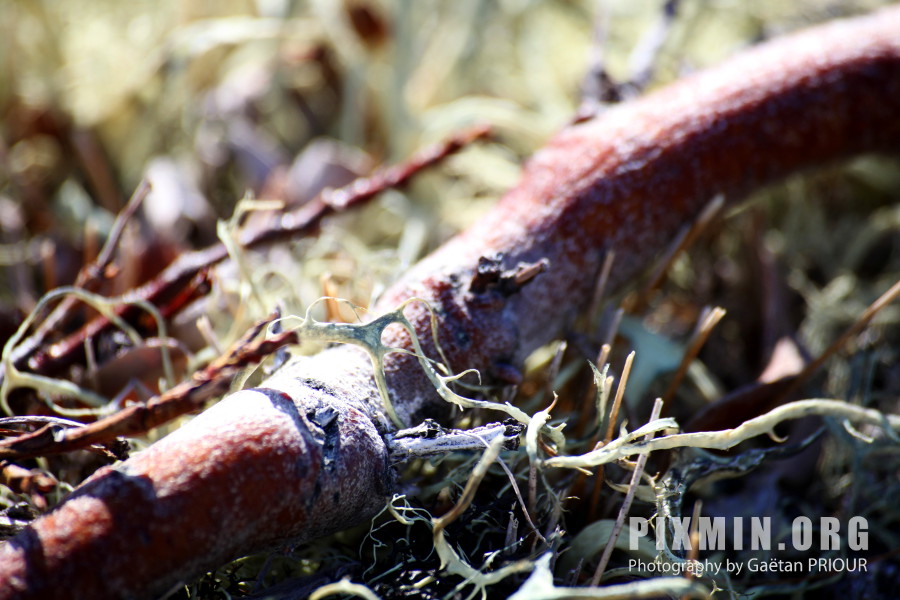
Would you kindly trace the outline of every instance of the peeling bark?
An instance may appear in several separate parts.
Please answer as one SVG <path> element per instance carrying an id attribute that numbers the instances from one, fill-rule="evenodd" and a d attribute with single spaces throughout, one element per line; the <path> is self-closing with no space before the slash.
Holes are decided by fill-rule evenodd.
<path id="1" fill-rule="evenodd" d="M 521 181 L 481 221 L 418 264 L 382 298 L 377 309 L 389 310 L 413 295 L 429 301 L 439 315 L 441 344 L 454 370 L 478 367 L 488 384 L 516 380 L 516 369 L 533 349 L 551 340 L 589 300 L 594 280 L 607 250 L 617 252 L 610 282 L 619 286 L 638 271 L 718 192 L 732 200 L 785 174 L 863 152 L 898 149 L 900 138 L 900 9 L 892 8 L 867 17 L 830 24 L 753 49 L 727 63 L 562 131 L 530 161 Z M 128 461 L 96 473 L 64 503 L 0 549 L 0 598 L 147 597 L 236 556 L 270 547 L 312 539 L 370 518 L 383 504 L 395 484 L 384 436 L 393 430 L 373 383 L 369 359 L 357 348 L 339 347 L 286 365 L 259 388 L 234 393 L 179 430 Z M 400 418 L 408 424 L 449 413 L 413 358 L 393 354 L 386 367 L 391 395 Z M 426 309 L 415 304 L 406 309 L 430 356 L 436 356 Z M 384 337 L 392 345 L 410 348 L 408 334 L 391 327 Z"/>

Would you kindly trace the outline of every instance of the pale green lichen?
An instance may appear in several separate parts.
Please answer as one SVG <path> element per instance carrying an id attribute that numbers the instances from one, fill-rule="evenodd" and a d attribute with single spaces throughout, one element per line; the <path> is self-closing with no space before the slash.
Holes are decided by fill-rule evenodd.
<path id="1" fill-rule="evenodd" d="M 0 391 L 0 407 L 9 415 L 13 414 L 8 402 L 9 393 L 16 388 L 29 388 L 37 390 L 48 405 L 57 413 L 66 416 L 102 415 L 108 412 L 109 400 L 70 381 L 21 371 L 15 365 L 15 350 L 23 340 L 37 318 L 51 302 L 66 296 L 73 296 L 95 309 L 113 325 L 125 333 L 134 345 L 139 345 L 142 341 L 140 334 L 115 313 L 115 309 L 124 305 L 135 305 L 149 313 L 157 323 L 157 335 L 161 339 L 168 337 L 165 323 L 158 309 L 145 300 L 119 297 L 109 298 L 78 288 L 66 286 L 54 289 L 44 295 L 16 331 L 7 341 L 0 357 L 4 370 Z M 160 351 L 164 373 L 168 386 L 174 385 L 174 376 L 169 347 L 161 343 Z M 78 399 L 91 408 L 79 409 L 60 406 L 52 397 L 64 397 Z"/>
<path id="2" fill-rule="evenodd" d="M 416 521 L 427 521 L 432 527 L 434 548 L 440 560 L 440 568 L 444 572 L 462 577 L 463 581 L 456 586 L 453 593 L 460 592 L 468 586 L 473 586 L 473 590 L 466 598 L 471 599 L 480 593 L 482 598 L 487 598 L 487 588 L 514 574 L 529 571 L 534 567 L 532 561 L 523 560 L 512 563 L 493 571 L 485 571 L 474 567 L 464 560 L 448 541 L 444 529 L 467 509 L 471 503 L 478 487 L 487 473 L 489 468 L 498 458 L 503 445 L 503 440 L 498 438 L 491 442 L 470 474 L 461 496 L 453 508 L 440 518 L 428 519 L 418 514 L 420 511 L 406 507 L 399 508 L 393 505 L 399 500 L 403 500 L 403 496 L 395 496 L 388 507 L 389 512 L 402 524 L 409 525 Z M 412 585 L 416 588 L 422 588 L 434 581 L 433 577 L 429 576 Z M 484 568 L 488 568 L 501 552 L 497 551 L 492 553 L 485 559 Z M 407 517 L 400 512 L 412 514 L 412 519 Z"/>
<path id="3" fill-rule="evenodd" d="M 458 374 L 451 374 L 447 365 L 447 360 L 438 342 L 437 319 L 431 306 L 427 301 L 417 298 L 407 299 L 395 309 L 367 322 L 351 323 L 325 322 L 315 320 L 311 313 L 318 303 L 330 299 L 349 305 L 355 310 L 360 308 L 343 299 L 324 297 L 309 305 L 304 317 L 290 316 L 282 319 L 286 326 L 294 327 L 301 339 L 324 342 L 346 343 L 362 348 L 369 356 L 373 365 L 375 381 L 386 413 L 397 428 L 409 427 L 399 416 L 391 401 L 384 370 L 384 356 L 393 352 L 410 354 L 416 357 L 423 370 L 441 398 L 462 408 L 479 408 L 502 411 L 527 427 L 533 418 L 520 409 L 510 404 L 467 398 L 453 391 L 449 386 L 466 375 L 479 373 L 470 369 Z M 431 315 L 432 337 L 442 362 L 427 357 L 422 348 L 415 328 L 403 312 L 406 306 L 414 302 L 422 302 Z M 405 329 L 409 334 L 413 350 L 389 346 L 382 341 L 383 332 L 390 326 L 396 324 Z M 562 433 L 563 425 L 550 426 L 543 422 L 540 431 L 547 436 L 561 449 L 565 446 L 565 439 Z"/>
<path id="4" fill-rule="evenodd" d="M 353 583 L 346 579 L 340 581 L 322 586 L 318 588 L 310 594 L 309 600 L 318 600 L 335 595 L 347 595 L 362 598 L 365 600 L 380 600 L 380 597 L 369 588 L 367 586 Z"/>
<path id="5" fill-rule="evenodd" d="M 328 322 L 318 321 L 312 316 L 312 312 L 319 303 L 329 299 L 348 304 L 355 309 L 359 308 L 342 299 L 323 297 L 309 305 L 304 317 L 289 316 L 282 319 L 286 326 L 294 327 L 301 339 L 313 341 L 351 344 L 361 348 L 369 355 L 373 365 L 375 381 L 381 397 L 385 413 L 399 429 L 407 426 L 399 417 L 390 398 L 384 370 L 384 357 L 391 352 L 408 352 L 407 350 L 386 345 L 382 340 L 383 332 L 390 326 L 396 324 L 409 331 L 415 352 L 413 353 L 432 380 L 431 374 L 434 370 L 420 345 L 413 326 L 403 313 L 403 308 L 417 299 L 407 300 L 396 309 L 367 322 L 353 323 Z"/>
<path id="6" fill-rule="evenodd" d="M 217 236 L 225 247 L 229 256 L 237 267 L 241 276 L 239 279 L 242 285 L 242 298 L 252 298 L 257 304 L 261 313 L 265 311 L 264 295 L 255 283 L 245 250 L 240 242 L 240 223 L 246 214 L 256 211 L 268 211 L 284 209 L 283 201 L 257 200 L 249 196 L 245 197 L 237 203 L 231 217 L 227 220 L 217 220 L 216 229 Z"/>
<path id="7" fill-rule="evenodd" d="M 608 444 L 585 454 L 574 456 L 556 456 L 543 461 L 547 467 L 587 468 L 609 463 L 630 456 L 676 448 L 691 447 L 723 450 L 731 448 L 742 442 L 763 434 L 774 435 L 774 429 L 780 422 L 816 415 L 855 420 L 884 428 L 886 434 L 897 440 L 897 433 L 893 430 L 900 430 L 900 416 L 884 414 L 874 409 L 868 409 L 842 401 L 822 399 L 813 399 L 788 403 L 747 421 L 735 428 L 721 431 L 671 434 L 649 440 L 638 440 L 644 436 L 678 429 L 678 423 L 672 418 L 657 419 L 630 433 L 625 433 Z"/>
<path id="8" fill-rule="evenodd" d="M 711 593 L 709 589 L 698 581 L 680 577 L 662 577 L 629 583 L 600 587 L 556 587 L 550 565 L 551 553 L 546 553 L 534 562 L 534 569 L 531 575 L 514 594 L 510 596 L 510 600 L 552 600 L 583 599 L 606 600 L 629 600 L 643 598 L 672 597 L 709 598 Z"/>

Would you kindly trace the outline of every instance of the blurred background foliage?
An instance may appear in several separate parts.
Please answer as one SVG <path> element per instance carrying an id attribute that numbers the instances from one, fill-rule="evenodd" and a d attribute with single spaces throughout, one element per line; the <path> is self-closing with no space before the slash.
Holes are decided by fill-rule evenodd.
<path id="1" fill-rule="evenodd" d="M 117 295 L 148 279 L 186 249 L 215 242 L 217 219 L 229 218 L 241 197 L 279 200 L 289 207 L 304 203 L 325 187 L 339 187 L 379 165 L 404 160 L 415 150 L 480 122 L 494 126 L 494 141 L 472 147 L 399 191 L 387 192 L 374 205 L 331 221 L 318 241 L 263 259 L 297 285 L 271 288 L 272 297 L 287 297 L 287 308 L 298 311 L 322 293 L 322 276 L 331 281 L 330 291 L 364 305 L 407 266 L 479 216 L 516 179 L 523 160 L 581 109 L 593 110 L 617 86 L 630 95 L 718 61 L 748 45 L 812 23 L 871 10 L 879 0 L 826 1 L 648 0 L 231 0 L 219 1 L 9 0 L 0 9 L 0 265 L 0 339 L 5 339 L 45 290 L 72 282 L 79 267 L 94 258 L 119 210 L 143 177 L 155 188 L 119 246 L 120 274 L 105 292 Z M 808 223 L 804 207 L 793 231 L 781 239 L 829 245 Z M 891 172 L 869 167 L 867 173 L 890 188 Z M 665 7 L 677 6 L 677 18 L 666 20 Z M 797 243 L 803 257 L 810 247 Z"/>
<path id="2" fill-rule="evenodd" d="M 590 1 L 477 0 L 444 1 L 312 0 L 117 2 L 113 0 L 11 0 L 0 7 L 0 113 L 3 135 L 1 188 L 22 210 L 29 232 L 49 231 L 55 223 L 72 232 L 70 241 L 76 244 L 85 221 L 102 234 L 139 180 L 149 174 L 158 180 L 153 204 L 181 204 L 181 208 L 151 209 L 163 224 L 192 219 L 208 242 L 208 218 L 226 216 L 248 189 L 258 196 L 284 194 L 283 174 L 315 139 L 340 140 L 339 157 L 313 157 L 292 176 L 300 178 L 327 162 L 350 163 L 350 171 L 365 171 L 375 164 L 400 160 L 422 145 L 442 138 L 472 122 L 489 122 L 496 127 L 498 142 L 456 158 L 446 172 L 415 191 L 414 202 L 444 235 L 472 220 L 484 206 L 477 199 L 494 197 L 514 181 L 522 159 L 575 114 L 592 62 L 601 62 L 616 82 L 630 78 L 629 64 L 640 59 L 642 37 L 661 17 L 661 1 Z M 681 14 L 665 38 L 652 85 L 718 60 L 745 45 L 807 23 L 866 10 L 878 2 L 706 1 L 682 2 Z M 428 247 L 443 236 L 429 236 Z"/>

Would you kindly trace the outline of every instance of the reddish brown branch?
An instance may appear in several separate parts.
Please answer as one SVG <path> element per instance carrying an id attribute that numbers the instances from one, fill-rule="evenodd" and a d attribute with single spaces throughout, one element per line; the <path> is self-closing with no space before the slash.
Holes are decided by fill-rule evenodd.
<path id="1" fill-rule="evenodd" d="M 324 219 L 336 213 L 359 207 L 388 189 L 403 186 L 421 171 L 438 163 L 475 141 L 486 138 L 490 132 L 488 126 L 475 126 L 423 150 L 401 164 L 380 169 L 368 177 L 358 179 L 348 186 L 340 189 L 327 189 L 303 206 L 282 215 L 275 225 L 244 236 L 241 240 L 242 247 L 251 249 L 275 242 L 295 239 L 315 233 Z M 207 271 L 228 257 L 222 242 L 211 247 L 182 255 L 153 280 L 122 296 L 123 302 L 115 311 L 118 316 L 143 333 L 154 331 L 156 324 L 150 319 L 141 319 L 142 309 L 132 304 L 141 299 L 159 308 L 163 318 L 170 318 L 206 291 Z M 21 343 L 14 353 L 13 359 L 18 368 L 46 375 L 55 375 L 68 366 L 83 359 L 85 343 L 110 329 L 112 325 L 104 315 L 98 315 L 78 330 L 49 348 L 43 346 L 48 332 L 55 327 L 78 301 L 67 299 L 51 314 L 53 327 L 44 327 Z M 107 266 L 112 257 L 109 243 L 94 266 L 82 271 L 76 284 L 93 284 L 96 271 Z M 148 191 L 142 183 L 117 223 L 123 223 Z"/>
<path id="2" fill-rule="evenodd" d="M 110 234 L 101 251 L 95 260 L 84 266 L 79 270 L 74 286 L 90 291 L 95 291 L 106 276 L 106 270 L 111 264 L 125 227 L 142 203 L 150 191 L 150 184 L 143 180 L 137 187 L 125 208 L 118 214 Z M 23 347 L 36 348 L 43 344 L 50 334 L 66 324 L 79 300 L 71 296 L 63 299 L 57 307 L 45 318 L 41 322 L 40 328 L 23 343 Z"/>
<path id="3" fill-rule="evenodd" d="M 271 320 L 259 322 L 224 355 L 193 375 L 191 379 L 144 403 L 131 405 L 112 415 L 82 427 L 61 429 L 51 423 L 33 432 L 0 442 L 0 460 L 23 460 L 29 458 L 63 453 L 113 441 L 120 436 L 136 436 L 171 421 L 180 416 L 200 409 L 209 400 L 225 392 L 233 379 L 241 369 L 261 361 L 282 347 L 299 342 L 295 331 L 282 332 L 270 338 L 251 342 Z"/>
<path id="4" fill-rule="evenodd" d="M 440 316 L 440 336 L 453 368 L 478 367 L 489 382 L 515 378 L 515 369 L 529 352 L 552 339 L 588 300 L 605 253 L 616 250 L 610 284 L 620 284 L 644 265 L 718 192 L 732 199 L 791 172 L 866 151 L 900 148 L 900 8 L 868 17 L 832 24 L 759 47 L 725 64 L 561 132 L 529 164 L 520 183 L 485 218 L 420 263 L 380 301 L 379 309 L 392 308 L 412 295 L 428 300 Z M 149 595 L 229 558 L 280 544 L 311 539 L 371 517 L 394 487 L 384 436 L 391 428 L 374 388 L 368 358 L 354 348 L 340 347 L 286 365 L 260 388 L 234 393 L 171 435 L 121 465 L 100 471 L 55 510 L 0 549 L 0 598 L 70 596 L 74 590 L 90 598 Z M 430 414 L 449 414 L 413 359 L 395 354 L 387 368 L 391 392 L 399 417 L 412 425 Z M 406 310 L 432 354 L 427 311 L 417 303 Z M 546 260 L 547 269 L 520 287 L 508 284 L 519 274 Z M 406 334 L 389 330 L 389 344 L 410 348 Z"/>

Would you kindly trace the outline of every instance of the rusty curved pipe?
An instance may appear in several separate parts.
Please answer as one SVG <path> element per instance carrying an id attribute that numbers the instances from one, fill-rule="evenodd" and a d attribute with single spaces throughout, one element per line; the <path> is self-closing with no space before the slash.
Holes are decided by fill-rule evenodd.
<path id="1" fill-rule="evenodd" d="M 860 18 L 832 23 L 759 46 L 719 66 L 562 131 L 529 162 L 521 181 L 483 219 L 414 267 L 378 304 L 388 310 L 412 295 L 430 300 L 441 317 L 440 337 L 454 369 L 479 368 L 489 380 L 511 380 L 528 352 L 552 339 L 587 301 L 604 252 L 614 247 L 617 258 L 612 278 L 619 285 L 645 265 L 717 192 L 735 198 L 789 173 L 863 152 L 900 148 L 900 7 Z M 0 548 L 0 598 L 148 598 L 233 557 L 290 542 L 302 542 L 371 518 L 394 486 L 383 435 L 392 429 L 380 406 L 365 355 L 344 346 L 287 365 L 259 388 L 233 394 L 166 438 L 122 464 L 97 472 L 57 508 Z M 449 413 L 410 358 L 398 356 L 387 365 L 391 394 L 401 418 L 412 425 L 426 415 Z M 516 268 L 546 260 L 548 268 L 520 287 Z M 425 309 L 412 307 L 406 311 L 427 343 L 429 336 Z M 408 347 L 407 336 L 392 330 L 390 342 Z"/>

